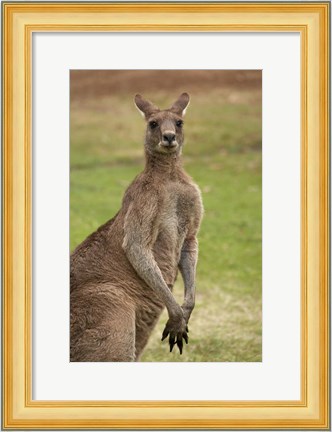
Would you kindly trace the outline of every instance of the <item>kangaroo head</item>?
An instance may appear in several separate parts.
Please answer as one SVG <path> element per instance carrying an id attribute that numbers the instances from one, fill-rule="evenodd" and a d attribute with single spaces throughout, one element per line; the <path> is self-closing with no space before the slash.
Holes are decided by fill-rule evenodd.
<path id="1" fill-rule="evenodd" d="M 138 93 L 135 97 L 135 104 L 138 109 L 145 118 L 147 123 L 145 146 L 150 153 L 156 153 L 169 154 L 180 153 L 184 141 L 183 124 L 183 117 L 189 104 L 189 95 L 183 92 L 180 96 L 169 109 L 161 110 L 156 106 L 150 102 L 142 98 Z"/>

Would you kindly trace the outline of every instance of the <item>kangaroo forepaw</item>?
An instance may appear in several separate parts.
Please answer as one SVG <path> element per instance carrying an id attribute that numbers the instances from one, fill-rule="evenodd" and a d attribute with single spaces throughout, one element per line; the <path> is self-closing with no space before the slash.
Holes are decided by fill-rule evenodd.
<path id="1" fill-rule="evenodd" d="M 170 352 L 172 352 L 174 346 L 177 345 L 179 349 L 181 356 L 183 349 L 183 340 L 188 344 L 189 339 L 188 334 L 189 330 L 185 320 L 182 319 L 180 323 L 177 323 L 170 320 L 167 322 L 164 330 L 162 336 L 162 341 L 166 339 L 169 335 L 169 340 Z"/>

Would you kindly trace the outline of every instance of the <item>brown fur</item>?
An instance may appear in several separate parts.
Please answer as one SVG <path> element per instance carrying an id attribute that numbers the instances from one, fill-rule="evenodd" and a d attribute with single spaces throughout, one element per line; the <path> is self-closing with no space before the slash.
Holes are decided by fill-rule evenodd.
<path id="1" fill-rule="evenodd" d="M 121 208 L 117 215 L 92 234 L 75 249 L 71 256 L 71 361 L 134 361 L 138 360 L 164 307 L 168 310 L 169 318 L 163 334 L 163 339 L 169 336 L 170 347 L 176 344 L 182 353 L 183 340 L 188 341 L 187 324 L 194 305 L 195 271 L 198 253 L 196 235 L 199 227 L 203 209 L 199 190 L 183 169 L 181 163 L 181 154 L 184 137 L 182 124 L 182 117 L 189 102 L 189 96 L 184 92 L 169 110 L 162 111 L 139 95 L 135 98 L 136 105 L 148 121 L 145 142 L 146 165 L 144 171 L 136 177 L 125 193 Z M 182 308 L 176 303 L 172 290 L 179 269 L 184 280 L 185 294 Z"/>

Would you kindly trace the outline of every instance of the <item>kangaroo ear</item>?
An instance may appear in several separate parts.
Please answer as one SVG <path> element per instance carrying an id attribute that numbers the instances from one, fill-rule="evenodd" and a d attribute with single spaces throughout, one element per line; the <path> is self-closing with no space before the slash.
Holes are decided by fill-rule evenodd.
<path id="1" fill-rule="evenodd" d="M 190 98 L 189 94 L 187 93 L 182 93 L 178 99 L 172 106 L 170 109 L 172 111 L 181 116 L 184 116 L 187 108 L 189 106 Z"/>
<path id="2" fill-rule="evenodd" d="M 160 111 L 159 108 L 147 100 L 143 99 L 141 95 L 140 94 L 136 94 L 134 100 L 136 106 L 144 118 L 148 119 L 152 114 Z"/>

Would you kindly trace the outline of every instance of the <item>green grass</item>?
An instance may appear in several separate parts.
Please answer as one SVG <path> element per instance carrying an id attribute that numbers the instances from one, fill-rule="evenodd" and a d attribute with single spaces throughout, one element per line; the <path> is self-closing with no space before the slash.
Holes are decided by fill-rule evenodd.
<path id="1" fill-rule="evenodd" d="M 259 102 L 249 103 L 250 98 L 245 94 L 233 104 L 223 93 L 195 95 L 195 101 L 190 105 L 185 122 L 186 144 L 183 151 L 185 168 L 201 188 L 205 212 L 199 236 L 199 259 L 197 271 L 197 284 L 196 306 L 190 321 L 189 343 L 181 357 L 176 351 L 170 354 L 166 342 L 161 343 L 160 339 L 168 314 L 163 314 L 142 357 L 142 361 L 217 361 L 238 362 L 261 361 L 262 352 L 261 341 L 262 328 L 261 315 L 261 256 L 262 252 L 261 221 L 262 192 L 261 187 L 261 106 Z M 143 149 L 144 123 L 134 107 L 130 98 L 115 97 L 107 99 L 91 101 L 82 105 L 73 102 L 71 109 L 71 212 L 70 217 L 72 249 L 101 224 L 112 217 L 119 209 L 124 191 L 131 181 L 142 169 L 144 164 Z M 178 301 L 182 302 L 183 286 L 179 276 L 174 293 Z M 154 95 L 154 101 L 164 106 L 170 104 L 164 93 Z"/>

